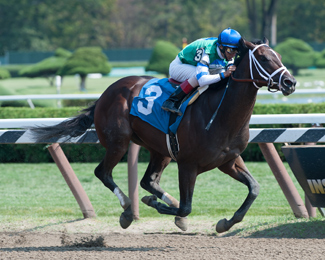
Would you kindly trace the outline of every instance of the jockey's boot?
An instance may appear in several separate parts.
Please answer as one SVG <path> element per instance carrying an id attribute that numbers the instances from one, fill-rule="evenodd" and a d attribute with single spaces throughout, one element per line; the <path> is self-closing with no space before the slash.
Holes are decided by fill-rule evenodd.
<path id="1" fill-rule="evenodd" d="M 179 85 L 177 88 L 163 104 L 162 107 L 162 109 L 169 112 L 176 113 L 180 116 L 182 115 L 182 113 L 179 108 L 182 100 L 187 95 Z"/>

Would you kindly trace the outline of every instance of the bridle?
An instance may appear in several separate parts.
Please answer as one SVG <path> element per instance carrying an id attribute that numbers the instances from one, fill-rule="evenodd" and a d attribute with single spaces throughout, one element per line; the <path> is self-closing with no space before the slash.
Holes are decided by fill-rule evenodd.
<path id="1" fill-rule="evenodd" d="M 252 50 L 249 50 L 249 59 L 250 73 L 251 79 L 240 79 L 234 78 L 233 74 L 231 74 L 232 79 L 237 82 L 252 82 L 254 86 L 258 89 L 262 88 L 256 84 L 260 84 L 264 86 L 266 85 L 268 87 L 268 91 L 273 92 L 275 92 L 281 90 L 281 81 L 282 77 L 285 72 L 288 72 L 287 68 L 283 65 L 281 61 L 278 57 L 276 53 L 271 49 L 270 49 L 278 59 L 282 65 L 281 67 L 276 70 L 271 74 L 268 73 L 261 65 L 256 58 L 254 54 L 254 53 L 258 48 L 262 46 L 265 46 L 270 47 L 266 44 L 262 44 L 257 46 Z M 264 80 L 256 79 L 254 79 L 253 72 L 253 65 L 254 65 L 254 67 L 258 73 Z M 273 77 L 277 74 L 281 72 L 282 70 L 282 72 L 279 78 L 279 82 L 275 82 L 273 81 Z M 277 89 L 274 91 L 270 90 L 273 86 L 277 86 Z"/>
<path id="2" fill-rule="evenodd" d="M 278 59 L 282 65 L 281 67 L 276 70 L 271 74 L 268 73 L 261 65 L 256 58 L 254 54 L 254 53 L 258 48 L 262 46 L 265 46 L 270 47 L 266 44 L 261 44 L 256 46 L 253 50 L 249 49 L 249 59 L 250 73 L 251 79 L 240 79 L 234 78 L 233 73 L 231 75 L 232 79 L 237 82 L 248 82 L 253 83 L 256 88 L 259 89 L 263 86 L 267 86 L 268 87 L 268 91 L 273 92 L 275 92 L 281 90 L 282 88 L 280 83 L 282 78 L 283 74 L 288 71 L 287 69 L 282 63 L 275 52 L 271 49 L 270 49 L 273 53 Z M 229 85 L 226 86 L 223 96 L 220 102 L 218 107 L 212 116 L 210 120 L 205 129 L 208 131 L 210 128 L 217 114 L 222 102 L 224 98 Z M 253 64 L 258 74 L 265 80 L 255 79 L 254 80 L 253 71 Z M 277 74 L 281 72 L 282 70 L 282 72 L 279 78 L 279 82 L 275 82 L 273 81 L 273 77 Z M 277 89 L 273 91 L 270 88 L 277 85 Z M 260 87 L 256 84 L 261 84 L 262 86 Z"/>

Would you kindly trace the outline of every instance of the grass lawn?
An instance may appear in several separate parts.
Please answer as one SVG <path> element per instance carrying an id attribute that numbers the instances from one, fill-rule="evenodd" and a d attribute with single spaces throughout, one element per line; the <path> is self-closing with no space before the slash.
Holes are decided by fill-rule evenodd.
<path id="1" fill-rule="evenodd" d="M 49 81 L 44 78 L 11 78 L 11 79 L 0 80 L 0 95 L 22 95 L 45 94 L 57 94 L 57 90 L 55 86 L 51 87 Z M 79 76 L 67 76 L 63 78 L 61 87 L 60 94 L 100 94 L 105 91 L 107 87 L 108 87 L 115 82 L 121 78 L 119 77 L 107 77 L 107 76 L 99 78 L 86 78 L 86 92 L 80 92 L 79 87 L 80 80 Z M 57 101 L 55 100 L 33 100 L 34 105 L 41 106 L 45 106 L 56 107 Z M 158 77 L 162 78 L 162 75 L 155 75 Z"/>
<path id="2" fill-rule="evenodd" d="M 71 221 L 82 218 L 82 214 L 78 205 L 56 165 L 52 164 L 0 164 L 0 222 L 13 224 L 26 219 L 32 221 L 46 223 L 50 222 L 54 219 L 58 221 Z M 247 194 L 247 187 L 217 170 L 213 170 L 198 176 L 193 199 L 192 212 L 189 217 L 193 221 L 207 220 L 211 221 L 211 225 L 223 218 L 230 218 L 243 202 Z M 240 227 L 252 230 L 261 225 L 272 225 L 315 221 L 317 225 L 325 222 L 318 211 L 318 217 L 313 220 L 303 220 L 295 218 L 285 197 L 267 164 L 261 163 L 248 162 L 247 166 L 261 186 L 259 196 L 252 206 Z M 93 163 L 71 163 L 73 168 L 88 196 L 95 210 L 98 221 L 112 221 L 117 225 L 122 209 L 117 198 L 94 176 L 93 172 L 97 164 Z M 179 199 L 176 163 L 171 163 L 165 171 L 161 180 L 161 186 L 169 193 Z M 113 174 L 115 181 L 127 195 L 127 163 L 119 163 Z M 162 215 L 140 202 L 139 208 L 140 214 L 140 219 L 173 219 L 172 216 Z M 140 180 L 147 166 L 147 163 L 139 163 L 138 171 Z M 300 194 L 304 199 L 302 190 L 286 165 L 292 179 Z M 139 187 L 139 195 L 140 199 L 149 193 Z M 324 232 L 325 236 L 325 225 L 323 225 Z"/>
<path id="3" fill-rule="evenodd" d="M 15 95 L 36 94 L 56 94 L 56 87 L 50 87 L 49 82 L 43 78 L 11 78 L 11 79 L 0 80 L 0 86 L 11 94 Z M 296 77 L 299 86 L 298 87 L 302 89 L 317 88 L 325 88 L 325 76 L 324 69 L 302 69 Z M 119 77 L 104 77 L 100 78 L 87 78 L 86 85 L 87 93 L 101 93 L 110 85 L 119 79 Z M 80 93 L 79 89 L 79 85 L 80 79 L 76 76 L 66 76 L 63 80 L 61 90 L 61 94 L 75 94 Z M 165 76 L 162 75 L 156 75 L 161 78 Z M 0 95 L 3 95 L 0 88 Z"/>

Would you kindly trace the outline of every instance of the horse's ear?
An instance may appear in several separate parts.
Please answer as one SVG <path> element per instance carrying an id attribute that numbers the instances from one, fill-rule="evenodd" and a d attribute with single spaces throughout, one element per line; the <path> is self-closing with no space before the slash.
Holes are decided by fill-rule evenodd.
<path id="1" fill-rule="evenodd" d="M 269 41 L 264 35 L 263 39 L 263 43 L 267 44 L 268 45 L 269 45 Z"/>
<path id="2" fill-rule="evenodd" d="M 243 52 L 246 48 L 247 50 L 247 46 L 246 43 L 249 43 L 243 38 L 242 37 L 239 41 L 238 48 L 239 48 L 239 52 Z"/>
<path id="3" fill-rule="evenodd" d="M 238 66 L 238 65 L 244 56 L 247 52 L 248 50 L 248 46 L 246 45 L 251 44 L 251 43 L 247 41 L 243 38 L 242 37 L 239 41 L 238 45 L 238 49 L 239 51 L 237 55 L 236 56 L 234 64 L 237 66 Z"/>
<path id="4" fill-rule="evenodd" d="M 240 38 L 239 42 L 239 46 L 242 46 L 240 47 L 245 46 L 246 46 L 246 41 L 243 37 L 241 38 Z"/>

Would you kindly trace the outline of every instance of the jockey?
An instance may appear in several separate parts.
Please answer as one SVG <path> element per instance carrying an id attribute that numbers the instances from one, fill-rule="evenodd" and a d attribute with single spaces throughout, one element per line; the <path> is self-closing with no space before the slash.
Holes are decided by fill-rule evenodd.
<path id="1" fill-rule="evenodd" d="M 195 88 L 199 86 L 205 86 L 216 83 L 225 78 L 229 77 L 236 68 L 233 64 L 235 55 L 238 51 L 238 46 L 241 36 L 237 31 L 229 28 L 222 31 L 217 38 L 213 37 L 199 39 L 186 46 L 176 57 L 171 63 L 169 69 L 170 77 L 182 83 L 177 88 L 163 104 L 161 109 L 182 115 L 182 113 L 179 109 L 182 99 Z"/>

